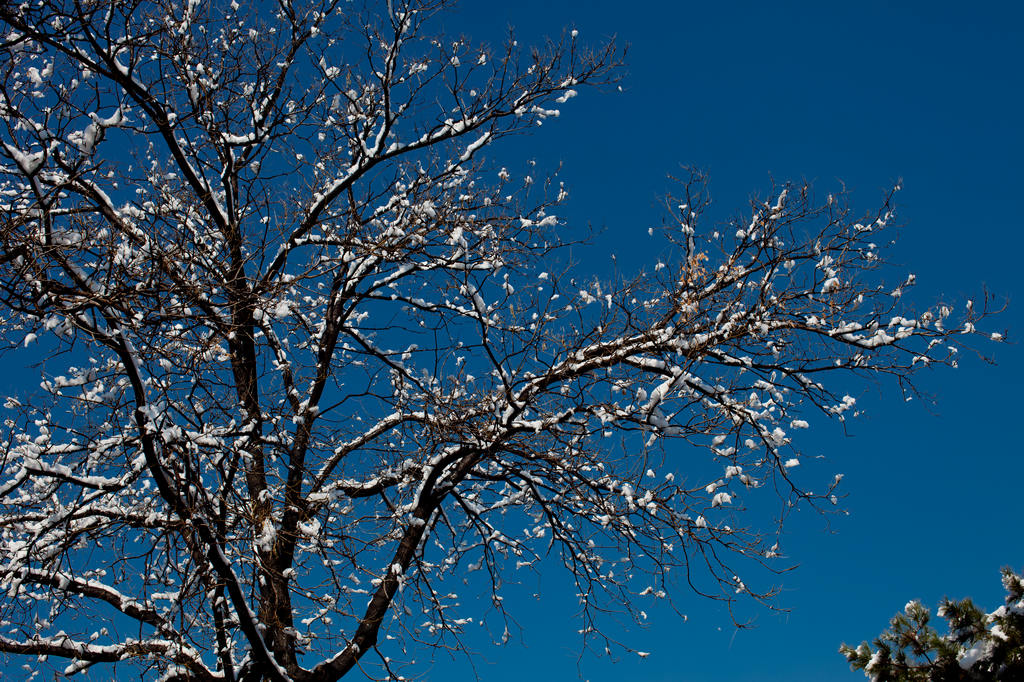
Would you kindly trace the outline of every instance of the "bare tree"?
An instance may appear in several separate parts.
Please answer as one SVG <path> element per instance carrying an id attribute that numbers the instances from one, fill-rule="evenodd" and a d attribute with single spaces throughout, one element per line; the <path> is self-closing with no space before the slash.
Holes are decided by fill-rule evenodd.
<path id="1" fill-rule="evenodd" d="M 199 3 L 44 0 L 1 8 L 5 57 L 0 68 L 0 281 L 6 349 L 33 344 L 44 363 L 41 388 L 7 400 L 0 463 L 0 652 L 66 659 L 68 675 L 104 663 L 169 680 L 338 680 L 358 666 L 395 680 L 402 670 L 378 646 L 386 633 L 391 654 L 416 646 L 455 646 L 471 615 L 459 608 L 451 579 L 480 568 L 498 619 L 507 618 L 500 590 L 512 571 L 548 556 L 560 558 L 576 586 L 585 640 L 606 645 L 601 613 L 686 586 L 722 599 L 771 596 L 737 577 L 752 563 L 777 567 L 777 521 L 741 514 L 748 498 L 830 505 L 838 478 L 812 494 L 795 478 L 793 437 L 813 416 L 842 420 L 855 409 L 848 378 L 889 376 L 906 389 L 913 370 L 953 361 L 956 340 L 985 312 L 971 307 L 954 323 L 947 305 L 914 315 L 899 296 L 914 280 L 881 286 L 879 235 L 892 215 L 888 199 L 877 214 L 857 218 L 839 194 L 817 203 L 806 186 L 781 187 L 741 222 L 717 230 L 697 226 L 708 200 L 702 176 L 685 178 L 660 238 L 665 256 L 637 278 L 600 282 L 568 263 L 566 228 L 554 211 L 567 195 L 555 180 L 518 176 L 497 164 L 497 141 L 550 119 L 581 87 L 610 81 L 619 57 L 613 46 L 585 50 L 574 31 L 527 54 L 511 39 L 498 51 L 426 31 L 444 1 Z"/>

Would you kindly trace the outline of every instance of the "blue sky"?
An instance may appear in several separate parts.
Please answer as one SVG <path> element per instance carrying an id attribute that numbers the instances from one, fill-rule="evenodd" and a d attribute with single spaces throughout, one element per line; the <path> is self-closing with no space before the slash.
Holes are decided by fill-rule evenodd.
<path id="1" fill-rule="evenodd" d="M 511 24 L 524 45 L 571 26 L 595 44 L 612 35 L 629 49 L 622 93 L 585 91 L 531 138 L 519 141 L 516 152 L 550 167 L 559 163 L 573 198 L 566 215 L 574 225 L 604 227 L 592 252 L 598 263 L 614 252 L 624 271 L 648 263 L 641 236 L 658 217 L 657 197 L 672 188 L 666 176 L 685 163 L 710 173 L 714 214 L 724 219 L 744 209 L 751 193 L 766 191 L 773 180 L 809 180 L 822 194 L 845 184 L 858 208 L 873 209 L 886 189 L 903 177 L 904 189 L 896 199 L 902 226 L 890 259 L 918 275 L 917 303 L 978 298 L 985 287 L 1011 307 L 993 323 L 1014 341 L 1024 327 L 1021 275 L 1024 136 L 1020 67 L 1024 62 L 1024 7 L 1006 2 L 979 7 L 958 3 L 708 3 L 538 2 L 529 0 L 497 6 L 466 2 L 446 23 L 474 38 L 494 40 Z M 943 596 L 971 596 L 989 610 L 1001 603 L 1000 566 L 1024 567 L 1022 465 L 1018 414 L 1024 366 L 1019 344 L 981 349 L 995 355 L 997 367 L 965 355 L 959 369 L 927 373 L 918 382 L 936 401 L 904 403 L 894 385 L 863 386 L 857 403 L 868 409 L 848 430 L 822 429 L 805 443 L 807 453 L 825 455 L 816 465 L 823 479 L 843 471 L 848 516 L 796 515 L 788 527 L 785 549 L 800 568 L 782 577 L 778 605 L 789 613 L 750 609 L 758 627 L 737 632 L 725 611 L 692 596 L 679 598 L 686 622 L 669 612 L 652 611 L 648 630 L 625 630 L 624 640 L 653 654 L 648 659 L 579 657 L 569 582 L 556 571 L 526 582 L 523 593 L 540 592 L 541 601 L 520 603 L 522 642 L 496 651 L 484 642 L 475 669 L 482 680 L 561 679 L 679 681 L 862 679 L 836 651 L 839 643 L 873 638 L 911 597 L 933 606 Z M 464 679 L 472 670 L 459 658 L 437 661 L 427 679 Z"/>
<path id="2" fill-rule="evenodd" d="M 773 181 L 809 180 L 822 195 L 845 185 L 856 207 L 872 210 L 899 177 L 904 181 L 897 203 L 903 228 L 890 258 L 918 276 L 917 303 L 980 297 L 984 287 L 1011 307 L 994 321 L 991 331 L 1009 330 L 1013 342 L 1024 332 L 1021 195 L 1024 184 L 1024 105 L 1020 69 L 1024 61 L 1024 6 L 1004 1 L 982 8 L 950 3 L 802 3 L 548 2 L 522 0 L 512 3 L 467 2 L 442 21 L 478 40 L 499 41 L 506 26 L 513 25 L 523 46 L 572 27 L 595 45 L 613 35 L 629 49 L 620 91 L 584 90 L 533 135 L 501 148 L 511 164 L 530 157 L 549 170 L 560 164 L 573 200 L 562 214 L 573 228 L 601 227 L 586 265 L 606 274 L 611 253 L 626 273 L 652 263 L 644 236 L 660 217 L 658 201 L 680 164 L 698 166 L 710 174 L 714 215 L 724 219 L 744 210 L 751 194 L 766 191 Z M 523 631 L 501 650 L 473 639 L 475 672 L 483 681 L 546 680 L 721 682 L 744 680 L 857 680 L 836 648 L 875 636 L 910 597 L 934 605 L 943 595 L 974 597 L 989 610 L 1001 603 L 1000 566 L 1024 567 L 1022 447 L 1017 428 L 1024 360 L 1018 343 L 981 349 L 996 356 L 996 367 L 968 354 L 958 370 L 921 375 L 919 386 L 935 396 L 935 404 L 904 403 L 894 385 L 862 385 L 857 400 L 868 412 L 848 428 L 818 428 L 803 442 L 822 483 L 843 472 L 847 515 L 799 514 L 790 518 L 783 551 L 799 568 L 779 578 L 783 590 L 775 603 L 787 613 L 745 608 L 756 627 L 738 632 L 724 609 L 682 592 L 676 598 L 686 620 L 667 610 L 650 610 L 650 628 L 610 629 L 630 645 L 653 653 L 645 660 L 626 654 L 615 660 L 579 655 L 571 582 L 558 570 L 524 575 L 514 610 Z M 469 679 L 474 670 L 459 654 L 416 669 L 430 680 Z"/>

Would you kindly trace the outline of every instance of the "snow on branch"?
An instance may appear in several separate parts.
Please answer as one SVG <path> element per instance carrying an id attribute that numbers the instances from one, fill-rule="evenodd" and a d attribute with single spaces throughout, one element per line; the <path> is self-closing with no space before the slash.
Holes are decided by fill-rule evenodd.
<path id="1" fill-rule="evenodd" d="M 574 31 L 525 52 L 514 37 L 494 48 L 430 32 L 446 2 L 334 3 L 80 3 L 47 0 L 0 9 L 8 58 L 0 91 L 0 318 L 4 352 L 43 368 L 40 382 L 7 399 L 0 448 L 0 586 L 7 596 L 0 651 L 69 660 L 68 675 L 94 665 L 166 680 L 338 680 L 380 655 L 381 674 L 394 677 L 409 646 L 457 646 L 469 624 L 481 621 L 458 595 L 464 578 L 488 590 L 496 622 L 513 623 L 503 592 L 516 573 L 557 558 L 577 594 L 584 643 L 615 646 L 612 610 L 642 620 L 644 600 L 678 597 L 681 573 L 696 592 L 726 601 L 770 599 L 772 592 L 745 569 L 782 570 L 779 526 L 755 513 L 766 506 L 832 508 L 842 475 L 816 480 L 800 465 L 802 433 L 856 417 L 860 381 L 890 381 L 912 393 L 914 373 L 956 363 L 968 343 L 991 340 L 989 298 L 915 310 L 914 276 L 893 275 L 883 258 L 893 215 L 890 196 L 874 214 L 854 215 L 841 194 L 816 200 L 810 187 L 778 186 L 740 221 L 711 224 L 702 175 L 684 178 L 664 229 L 652 234 L 651 263 L 632 278 L 605 277 L 569 259 L 575 234 L 560 208 L 569 192 L 532 165 L 520 170 L 499 140 L 556 120 L 592 87 L 615 80 L 620 54 L 612 44 L 589 50 Z M 113 616 L 134 626 L 83 632 L 82 623 Z"/>

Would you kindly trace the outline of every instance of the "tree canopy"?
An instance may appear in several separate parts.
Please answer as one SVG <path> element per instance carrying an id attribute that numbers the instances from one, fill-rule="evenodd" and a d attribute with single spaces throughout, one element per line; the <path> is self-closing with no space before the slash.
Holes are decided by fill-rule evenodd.
<path id="1" fill-rule="evenodd" d="M 511 621 L 501 592 L 518 571 L 550 556 L 561 562 L 578 598 L 585 644 L 614 647 L 605 613 L 618 608 L 640 619 L 642 602 L 691 590 L 724 600 L 769 598 L 774 588 L 742 579 L 751 564 L 780 569 L 779 528 L 790 508 L 835 505 L 838 480 L 801 481 L 799 435 L 815 419 L 841 421 L 857 412 L 850 380 L 890 380 L 909 392 L 914 371 L 956 363 L 957 349 L 986 314 L 984 302 L 914 311 L 904 302 L 913 274 L 885 285 L 884 249 L 894 214 L 890 194 L 874 212 L 854 212 L 841 192 L 817 198 L 808 185 L 780 185 L 732 224 L 705 225 L 708 191 L 700 172 L 682 179 L 653 238 L 659 249 L 645 273 L 601 278 L 570 258 L 578 233 L 558 217 L 568 189 L 529 163 L 516 171 L 499 141 L 556 118 L 584 88 L 614 81 L 621 55 L 613 45 L 588 48 L 574 30 L 531 50 L 513 39 L 496 48 L 433 32 L 443 1 L 190 3 L 44 1 L 0 7 L 6 58 L 0 77 L 0 315 L 6 352 L 45 358 L 41 385 L 7 399 L 0 462 L 0 652 L 65 660 L 67 675 L 103 664 L 166 680 L 338 680 L 358 668 L 398 680 L 421 647 L 459 646 L 461 632 L 482 620 L 502 642 Z M 482 615 L 459 601 L 463 575 L 480 570 L 491 611 Z M 781 511 L 766 520 L 742 512 L 766 501 Z"/>
<path id="2" fill-rule="evenodd" d="M 880 682 L 945 682 L 999 680 L 1018 680 L 1024 678 L 1024 576 L 1007 567 L 1002 570 L 1002 582 L 1006 591 L 1005 604 L 990 613 L 983 612 L 969 597 L 959 601 L 946 598 L 940 603 L 937 614 L 947 621 L 947 634 L 941 634 L 932 626 L 930 610 L 917 600 L 909 601 L 902 612 L 893 617 L 889 628 L 871 643 L 864 642 L 856 648 L 843 644 L 839 651 L 850 661 L 852 670 L 861 670 L 871 679 Z"/>

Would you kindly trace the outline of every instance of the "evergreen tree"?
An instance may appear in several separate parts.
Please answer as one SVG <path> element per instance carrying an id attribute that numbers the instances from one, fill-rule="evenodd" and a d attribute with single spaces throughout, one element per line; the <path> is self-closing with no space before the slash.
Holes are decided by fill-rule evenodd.
<path id="1" fill-rule="evenodd" d="M 931 611 L 916 600 L 909 601 L 904 610 L 891 620 L 890 627 L 870 644 L 864 642 L 855 648 L 843 643 L 839 650 L 850 662 L 853 670 L 863 670 L 866 676 L 879 682 L 982 680 L 1024 680 L 1024 576 L 1008 568 L 1002 568 L 1002 582 L 1007 592 L 1005 604 L 988 615 L 969 598 L 957 601 L 946 598 L 940 604 L 937 615 L 948 622 L 948 633 L 942 636 L 931 624 Z"/>

